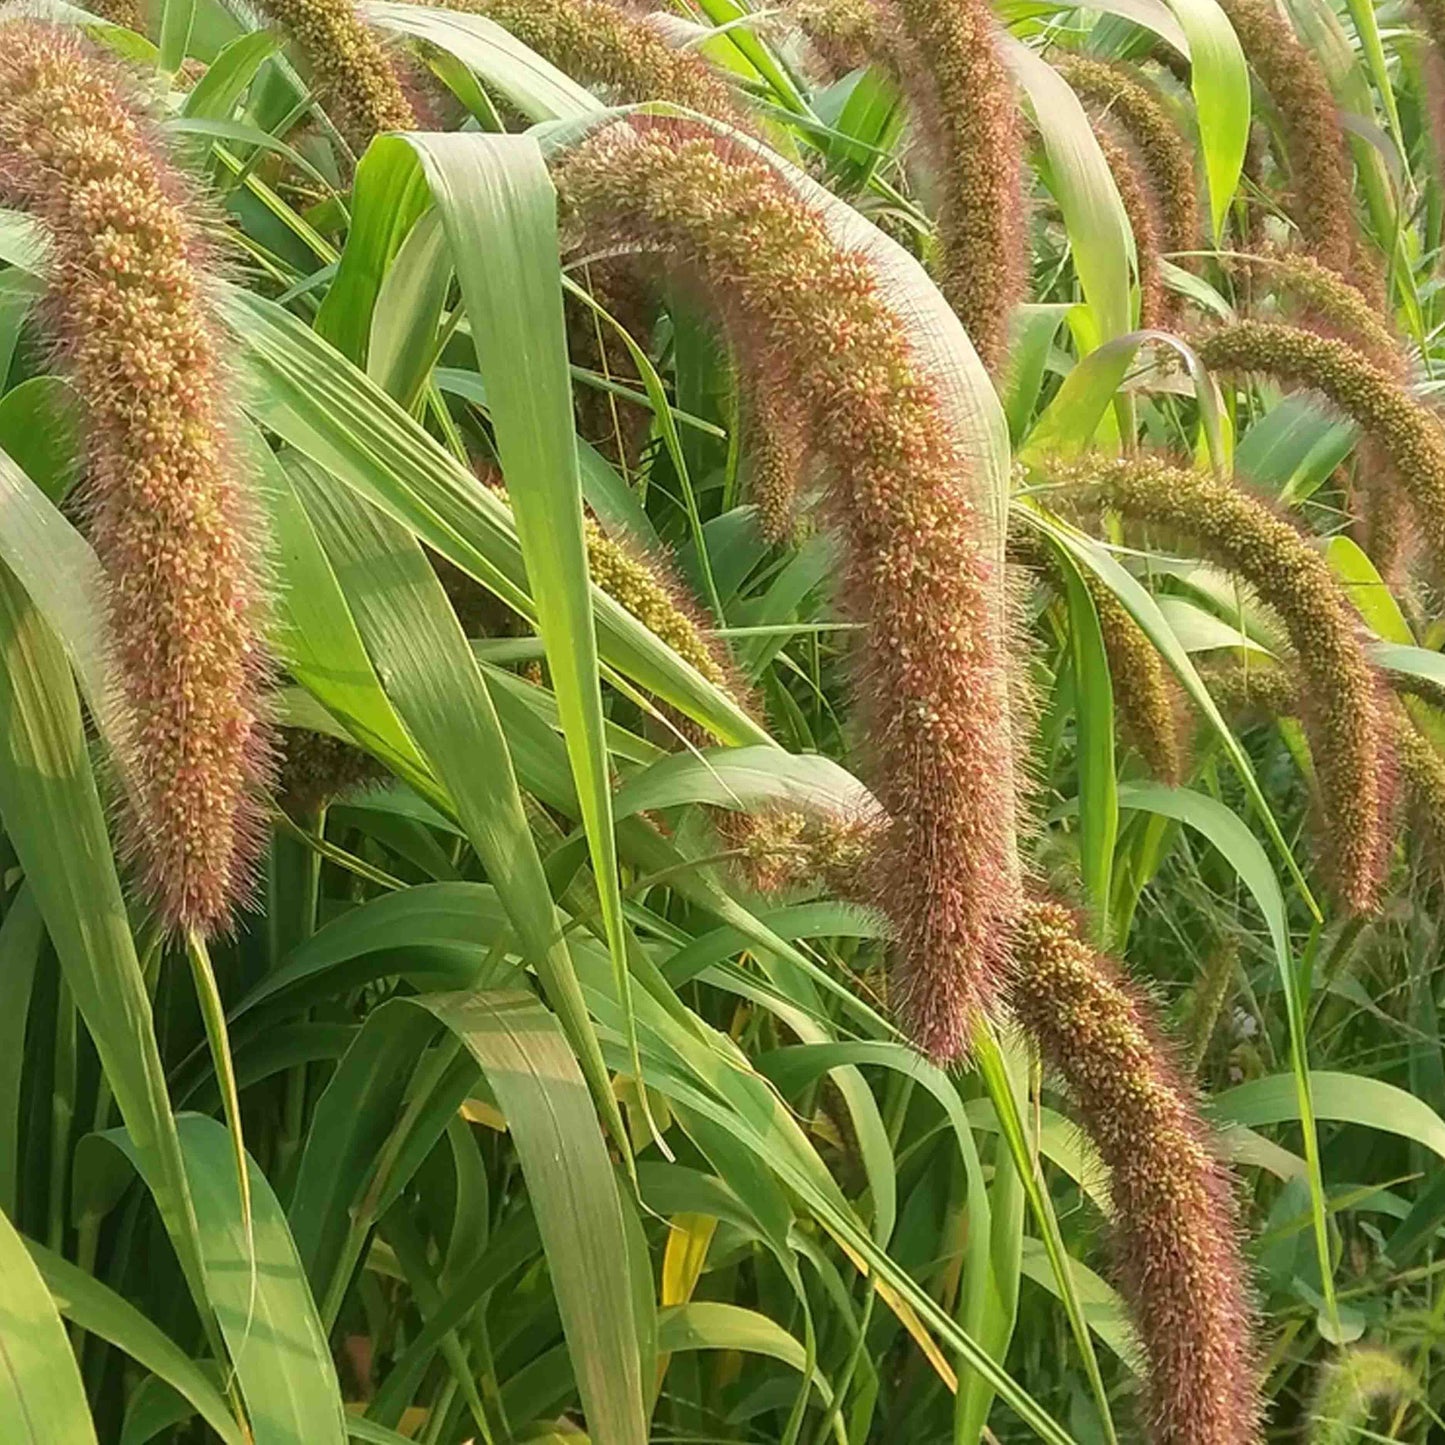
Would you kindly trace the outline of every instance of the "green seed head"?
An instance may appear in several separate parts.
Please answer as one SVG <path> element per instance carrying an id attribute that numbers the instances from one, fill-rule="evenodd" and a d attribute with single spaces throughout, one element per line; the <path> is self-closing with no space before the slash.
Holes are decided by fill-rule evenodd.
<path id="1" fill-rule="evenodd" d="M 126 833 L 160 917 L 173 929 L 209 932 L 226 925 L 234 902 L 246 891 L 260 836 L 255 799 L 269 777 L 269 751 L 262 713 L 261 597 L 254 527 L 226 432 L 228 384 L 217 353 L 216 325 L 199 259 L 205 256 L 204 231 L 184 204 L 186 184 L 164 159 L 159 136 L 133 105 L 127 77 L 64 28 L 20 20 L 4 26 L 0 55 L 0 191 L 6 204 L 27 210 L 47 228 L 52 243 L 49 312 L 65 365 L 87 411 L 87 479 L 92 539 L 108 584 L 108 626 L 118 694 L 117 764 L 124 790 Z"/>
<path id="2" fill-rule="evenodd" d="M 1154 1445 L 1254 1445 L 1261 1437 L 1256 1354 L 1251 1341 L 1252 1309 L 1239 1251 L 1228 1177 L 1215 1158 L 1191 1090 L 1178 1076 L 1144 999 L 1117 967 L 1083 942 L 1068 910 L 1048 903 L 1027 906 L 1020 917 L 1009 989 L 1009 1005 L 1071 1097 L 1081 1122 L 1110 1172 L 1119 1288 L 1132 1313 L 1149 1361 L 1147 1392 L 1150 1438 Z"/>
<path id="3" fill-rule="evenodd" d="M 1394 378 L 1402 380 L 1406 363 L 1398 341 L 1377 310 L 1355 286 L 1308 255 L 1298 252 L 1273 252 L 1239 261 L 1237 266 L 1249 272 L 1259 288 L 1284 305 L 1292 321 L 1328 336 L 1344 341 Z"/>
<path id="4" fill-rule="evenodd" d="M 702 127 L 641 117 L 600 131 L 564 163 L 557 180 L 573 226 L 589 245 L 644 249 L 666 257 L 715 303 L 746 376 L 762 376 L 795 400 L 831 482 L 826 503 L 846 545 L 842 597 L 866 627 L 857 660 L 860 713 L 874 795 L 891 821 L 886 837 L 869 856 L 870 892 L 891 915 L 899 938 L 899 983 L 909 1021 L 924 1047 L 942 1058 L 963 1053 L 978 1012 L 993 999 L 1017 892 L 1015 800 L 1004 627 L 988 514 L 931 379 L 919 371 L 902 325 L 880 296 L 872 268 L 862 257 L 838 250 L 817 213 L 801 203 L 764 159 Z"/>
<path id="5" fill-rule="evenodd" d="M 1415 1399 L 1420 1393 L 1420 1380 L 1401 1360 L 1383 1348 L 1360 1344 L 1341 1351 L 1320 1369 L 1308 1433 L 1308 1445 L 1350 1445 L 1369 1436 L 1363 1433 L 1376 1407 L 1387 1402 Z"/>
<path id="6" fill-rule="evenodd" d="M 787 7 L 789 17 L 836 71 L 846 72 L 866 65 L 879 54 L 880 15 L 875 0 L 796 0 Z"/>
<path id="7" fill-rule="evenodd" d="M 1221 327 L 1199 338 L 1196 349 L 1205 366 L 1217 371 L 1257 371 L 1283 384 L 1315 389 L 1354 422 L 1385 458 L 1390 482 L 1399 488 L 1436 570 L 1445 576 L 1445 435 L 1435 417 L 1411 396 L 1395 378 L 1346 342 L 1278 323 L 1243 321 Z"/>
<path id="8" fill-rule="evenodd" d="M 806 426 L 784 399 L 772 394 L 765 381 L 759 380 L 748 388 L 749 404 L 745 434 L 745 453 L 749 494 L 757 510 L 760 532 L 769 545 L 785 544 L 793 538 L 797 524 L 796 505 L 806 458 Z"/>
<path id="9" fill-rule="evenodd" d="M 341 738 L 301 729 L 283 728 L 280 739 L 281 759 L 277 787 L 278 798 L 288 814 L 299 818 L 313 814 L 345 794 L 378 782 L 386 777 L 386 772 L 370 755 Z"/>
<path id="10" fill-rule="evenodd" d="M 666 101 L 747 128 L 747 123 L 727 86 L 693 50 L 671 48 L 657 28 L 613 0 L 443 0 L 444 8 L 481 15 L 495 22 L 545 59 L 614 104 L 633 104 L 651 100 Z"/>
<path id="11" fill-rule="evenodd" d="M 1132 520 L 1182 536 L 1208 559 L 1245 580 L 1284 623 L 1297 659 L 1301 682 L 1302 717 L 1309 735 L 1319 783 L 1330 870 L 1341 900 L 1353 911 L 1367 914 L 1377 906 L 1390 844 L 1389 814 L 1393 799 L 1389 728 L 1378 679 L 1363 650 L 1356 615 L 1323 559 L 1294 528 L 1249 494 L 1196 471 L 1142 456 L 1095 465 L 1067 464 L 1064 474 L 1094 486 L 1101 501 Z"/>
<path id="12" fill-rule="evenodd" d="M 360 154 L 377 134 L 385 131 L 416 129 L 416 115 L 402 88 L 395 68 L 377 37 L 360 19 L 351 0 L 261 0 L 261 10 L 285 31 L 308 61 L 322 102 L 353 150 Z"/>
<path id="13" fill-rule="evenodd" d="M 1179 781 L 1181 766 L 1176 700 L 1168 675 L 1156 648 L 1111 591 L 1089 572 L 1082 576 L 1095 608 L 1108 661 L 1116 711 L 1122 730 L 1154 776 L 1171 784 Z M 1046 576 L 1056 591 L 1064 586 L 1054 554 L 1027 527 L 1011 527 L 1008 538 L 1008 561 Z"/>

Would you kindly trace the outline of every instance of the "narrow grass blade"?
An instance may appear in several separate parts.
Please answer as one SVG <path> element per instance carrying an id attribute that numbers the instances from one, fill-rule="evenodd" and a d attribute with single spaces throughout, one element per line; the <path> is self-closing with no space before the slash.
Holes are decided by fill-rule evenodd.
<path id="1" fill-rule="evenodd" d="M 540 151 L 531 137 L 414 136 L 448 235 L 490 408 L 494 436 L 509 495 L 571 766 L 620 996 L 627 1014 L 634 1077 L 642 1074 L 631 1023 L 627 927 L 623 915 L 595 631 L 589 593 L 588 563 L 564 320 L 556 196 Z"/>
<path id="2" fill-rule="evenodd" d="M 643 1445 L 647 1438 L 634 1292 L 630 1285 L 622 1200 L 583 1078 L 556 1020 L 528 993 L 478 993 L 425 996 L 419 1001 L 458 1037 L 481 1066 L 505 1118 L 521 1164 L 541 1235 L 591 1435 L 607 1445 Z"/>
<path id="3" fill-rule="evenodd" d="M 96 1435 L 77 1364 L 53 1300 L 22 1239 L 7 1217 L 0 1213 L 0 1356 L 0 1438 L 10 1445 L 95 1445 Z"/>

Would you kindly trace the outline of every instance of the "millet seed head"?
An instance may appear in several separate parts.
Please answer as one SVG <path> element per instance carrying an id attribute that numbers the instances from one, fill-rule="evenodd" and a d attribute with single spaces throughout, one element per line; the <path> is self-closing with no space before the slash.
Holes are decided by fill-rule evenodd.
<path id="1" fill-rule="evenodd" d="M 1400 489 L 1434 569 L 1445 577 L 1445 432 L 1431 412 L 1418 402 L 1391 374 L 1341 340 L 1278 323 L 1245 320 L 1219 327 L 1197 339 L 1196 350 L 1205 366 L 1218 371 L 1256 371 L 1280 383 L 1314 389 L 1359 426 L 1387 462 L 1389 477 Z"/>
<path id="2" fill-rule="evenodd" d="M 1359 245 L 1354 226 L 1352 171 L 1334 99 L 1318 59 L 1302 44 L 1274 0 L 1220 0 L 1251 66 L 1277 109 L 1292 188 L 1291 214 L 1307 250 L 1325 267 L 1354 281 L 1373 296 L 1379 290 L 1378 271 Z"/>
<path id="3" fill-rule="evenodd" d="M 1353 284 L 1306 253 L 1296 251 L 1273 251 L 1232 261 L 1234 268 L 1251 273 L 1258 289 L 1284 307 L 1291 322 L 1345 342 L 1396 380 L 1403 380 L 1407 363 L 1398 339 L 1382 319 L 1381 314 Z"/>
<path id="4" fill-rule="evenodd" d="M 1349 1445 L 1368 1436 L 1363 1433 L 1376 1406 L 1389 1402 L 1413 1399 L 1420 1394 L 1420 1382 L 1414 1372 L 1398 1357 L 1382 1347 L 1362 1343 L 1344 1348 L 1320 1368 L 1308 1428 L 1308 1445 Z"/>
<path id="5" fill-rule="evenodd" d="M 397 71 L 378 37 L 359 18 L 352 0 L 259 0 L 261 11 L 288 35 L 309 64 L 321 101 L 352 149 L 359 155 L 377 134 L 391 130 L 416 129 L 417 116 L 403 89 Z"/>
<path id="6" fill-rule="evenodd" d="M 1175 692 L 1156 648 L 1111 591 L 1092 573 L 1080 572 L 1097 614 L 1110 672 L 1116 715 L 1123 733 L 1155 777 L 1172 784 L 1179 781 L 1182 768 Z M 1008 535 L 1008 561 L 1047 578 L 1052 587 L 1062 594 L 1064 583 L 1054 554 L 1029 527 L 1012 525 Z"/>
<path id="7" fill-rule="evenodd" d="M 1377 908 L 1391 841 L 1389 820 L 1393 799 L 1392 754 L 1382 686 L 1363 649 L 1358 619 L 1325 562 L 1293 526 L 1243 490 L 1205 475 L 1148 456 L 1104 462 L 1067 463 L 1054 474 L 1089 485 L 1102 503 L 1134 521 L 1186 538 L 1204 557 L 1245 580 L 1283 622 L 1296 656 L 1301 680 L 1302 718 L 1309 736 L 1319 782 L 1331 876 L 1342 903 L 1356 913 L 1368 913 Z"/>
<path id="8" fill-rule="evenodd" d="M 615 105 L 664 100 L 746 129 L 749 124 L 729 88 L 694 51 L 671 48 L 661 33 L 636 8 L 610 0 L 443 0 L 443 8 L 486 16 L 552 64 Z"/>
<path id="9" fill-rule="evenodd" d="M 86 406 L 86 494 L 90 535 L 107 581 L 107 624 L 116 685 L 116 756 L 128 849 L 140 858 L 146 890 L 166 926 L 207 933 L 223 928 L 247 888 L 261 836 L 256 800 L 270 779 L 270 749 L 263 714 L 262 598 L 256 529 L 226 430 L 229 386 L 218 352 L 202 225 L 192 214 L 184 181 L 165 159 L 159 134 L 135 105 L 125 72 L 87 47 L 73 30 L 29 21 L 5 23 L 0 51 L 0 199 L 33 215 L 50 233 L 52 258 L 47 311 L 63 366 Z"/>
<path id="10" fill-rule="evenodd" d="M 282 728 L 279 741 L 280 762 L 276 792 L 282 807 L 293 817 L 302 818 L 315 813 L 343 795 L 379 782 L 387 776 L 385 769 L 367 753 L 342 738 L 304 729 Z"/>
<path id="11" fill-rule="evenodd" d="M 940 287 L 991 374 L 999 377 L 1007 360 L 1010 318 L 1015 305 L 1024 299 L 1029 276 L 1022 131 L 1014 84 L 1001 54 L 996 20 L 987 0 L 878 0 L 888 18 L 885 40 L 919 127 L 926 138 L 939 187 Z"/>
<path id="12" fill-rule="evenodd" d="M 765 543 L 782 546 L 793 539 L 797 524 L 797 502 L 806 461 L 806 430 L 804 421 L 786 399 L 772 392 L 764 379 L 757 378 L 747 387 L 748 409 L 744 433 L 744 463 L 747 474 L 749 496 L 757 510 L 759 527 Z"/>
<path id="13" fill-rule="evenodd" d="M 1200 235 L 1200 211 L 1192 144 L 1180 130 L 1160 93 L 1132 67 L 1084 55 L 1055 51 L 1049 58 L 1092 112 L 1104 114 L 1121 128 L 1137 155 L 1157 207 L 1159 246 L 1166 254 L 1196 250 Z"/>
<path id="14" fill-rule="evenodd" d="M 875 0 L 793 0 L 787 7 L 787 16 L 803 33 L 829 65 L 839 72 L 846 72 L 866 65 L 879 55 L 880 17 Z"/>
<path id="15" fill-rule="evenodd" d="M 1144 328 L 1169 327 L 1173 319 L 1173 296 L 1163 285 L 1160 272 L 1161 250 L 1159 213 L 1136 157 L 1122 133 L 1104 117 L 1094 120 L 1095 134 L 1116 185 L 1134 238 L 1139 292 L 1139 325 Z"/>
<path id="16" fill-rule="evenodd" d="M 963 1054 L 978 1014 L 994 1000 L 1018 892 L 1013 764 L 1000 573 L 988 513 L 931 378 L 920 372 L 900 321 L 881 298 L 871 264 L 833 243 L 820 216 L 800 201 L 763 157 L 700 126 L 639 117 L 599 131 L 562 164 L 557 180 L 572 227 L 588 244 L 647 249 L 665 256 L 715 304 L 746 375 L 762 376 L 797 400 L 813 449 L 829 469 L 827 508 L 845 543 L 844 602 L 865 626 L 856 657 L 861 716 L 871 788 L 891 823 L 869 859 L 870 893 L 891 916 L 898 939 L 898 981 L 908 1022 L 923 1047 L 940 1059 Z"/>
<path id="17" fill-rule="evenodd" d="M 1073 1101 L 1081 1123 L 1110 1173 L 1118 1283 L 1148 1356 L 1147 1421 L 1152 1445 L 1253 1445 L 1262 1438 L 1257 1354 L 1251 1336 L 1253 1310 L 1240 1251 L 1229 1179 L 1214 1154 L 1192 1090 L 1174 1066 L 1144 999 L 1114 963 L 1087 946 L 1070 912 L 1054 903 L 1027 904 L 1019 919 L 1008 998 L 1011 1009 Z"/>

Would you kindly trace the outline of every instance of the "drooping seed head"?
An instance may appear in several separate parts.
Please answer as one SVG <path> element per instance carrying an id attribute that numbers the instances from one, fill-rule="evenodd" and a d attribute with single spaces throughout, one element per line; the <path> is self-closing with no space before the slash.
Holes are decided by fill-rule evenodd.
<path id="1" fill-rule="evenodd" d="M 1393 377 L 1346 342 L 1278 323 L 1244 321 L 1222 326 L 1198 339 L 1196 349 L 1205 366 L 1218 371 L 1256 371 L 1281 383 L 1316 390 L 1354 422 L 1387 460 L 1390 478 L 1399 486 L 1435 570 L 1445 577 L 1445 434 L 1436 418 Z"/>
<path id="2" fill-rule="evenodd" d="M 1406 369 L 1401 344 L 1379 312 L 1352 283 L 1324 266 L 1312 256 L 1298 251 L 1272 251 L 1234 260 L 1234 266 L 1251 274 L 1260 289 L 1285 308 L 1292 322 L 1349 344 L 1383 371 L 1401 381 Z"/>
<path id="3" fill-rule="evenodd" d="M 748 493 L 757 510 L 759 527 L 764 541 L 770 545 L 784 544 L 793 537 L 797 523 L 796 509 L 802 476 L 806 465 L 806 437 L 804 423 L 786 399 L 773 394 L 764 381 L 756 380 L 748 389 L 748 416 L 746 420 L 744 454 L 748 477 Z"/>
<path id="4" fill-rule="evenodd" d="M 1027 905 L 1020 917 L 1008 998 L 1010 1007 L 1072 1099 L 1080 1122 L 1110 1173 L 1118 1283 L 1148 1357 L 1148 1424 L 1152 1445 L 1254 1445 L 1261 1437 L 1257 1355 L 1251 1339 L 1252 1308 L 1239 1249 L 1229 1179 L 1214 1155 L 1191 1089 L 1174 1067 L 1145 1001 L 1114 964 L 1084 943 L 1068 910 L 1051 903 Z"/>
<path id="5" fill-rule="evenodd" d="M 843 72 L 864 66 L 878 56 L 880 16 L 874 0 L 793 0 L 787 7 L 787 15 L 836 71 Z"/>
<path id="6" fill-rule="evenodd" d="M 1114 180 L 1134 239 L 1139 295 L 1139 324 L 1141 328 L 1168 327 L 1173 320 L 1173 296 L 1164 286 L 1160 273 L 1161 251 L 1158 210 L 1133 152 L 1120 132 L 1105 118 L 1094 121 L 1095 135 Z"/>
<path id="7" fill-rule="evenodd" d="M 747 128 L 747 122 L 727 86 L 694 50 L 673 48 L 646 18 L 611 0 L 443 0 L 443 8 L 486 16 L 562 71 L 615 104 L 635 104 L 650 100 L 666 101 Z"/>
<path id="8" fill-rule="evenodd" d="M 920 372 L 902 325 L 882 299 L 870 263 L 836 247 L 819 216 L 799 200 L 762 157 L 701 127 L 640 117 L 600 131 L 565 162 L 557 178 L 573 227 L 588 243 L 646 249 L 665 257 L 715 304 L 746 375 L 764 375 L 799 402 L 814 450 L 830 468 L 829 509 L 846 546 L 843 600 L 866 626 L 857 658 L 861 711 L 872 790 L 892 823 L 870 860 L 872 893 L 892 917 L 899 940 L 899 981 L 909 1022 L 925 1049 L 944 1059 L 963 1053 L 977 1013 L 993 1000 L 1018 892 L 1014 781 L 1000 585 L 987 512 L 932 380 Z"/>
<path id="9" fill-rule="evenodd" d="M 1239 964 L 1239 946 L 1236 938 L 1232 934 L 1215 942 L 1206 959 L 1205 966 L 1194 992 L 1193 1006 L 1188 1023 L 1188 1076 L 1197 1076 L 1209 1050 L 1219 1019 L 1234 983 Z"/>
<path id="10" fill-rule="evenodd" d="M 1398 763 L 1407 844 L 1435 876 L 1445 878 L 1445 760 L 1434 742 L 1403 705 L 1397 703 L 1393 713 L 1395 750 Z"/>
<path id="11" fill-rule="evenodd" d="M 1424 91 L 1424 105 L 1431 130 L 1437 166 L 1445 155 L 1445 4 L 1440 0 L 1416 0 L 1413 9 L 1423 28 L 1429 43 L 1422 64 Z"/>
<path id="12" fill-rule="evenodd" d="M 260 9 L 293 40 L 309 64 L 321 102 L 352 149 L 360 154 L 377 134 L 385 131 L 416 129 L 416 113 L 404 91 L 396 69 L 376 34 L 360 20 L 352 0 L 260 0 Z"/>
<path id="13" fill-rule="evenodd" d="M 48 309 L 61 360 L 86 409 L 86 487 L 91 536 L 107 582 L 108 629 L 117 686 L 117 767 L 123 787 L 127 844 L 140 857 L 148 893 L 166 925 L 205 933 L 224 926 L 247 884 L 260 837 L 254 796 L 267 782 L 269 752 L 263 714 L 256 533 L 226 431 L 228 390 L 207 283 L 202 226 L 191 215 L 184 183 L 164 158 L 159 136 L 133 103 L 125 74 L 63 28 L 19 20 L 0 30 L 0 198 L 34 215 L 48 230 L 52 248 Z"/>
<path id="14" fill-rule="evenodd" d="M 1081 99 L 1119 125 L 1138 155 L 1159 215 L 1159 245 L 1165 253 L 1192 251 L 1198 246 L 1200 217 L 1193 148 L 1174 121 L 1162 97 L 1143 77 L 1127 66 L 1079 54 L 1054 52 L 1049 58 Z"/>
<path id="15" fill-rule="evenodd" d="M 1351 168 L 1335 103 L 1325 74 L 1317 58 L 1303 45 L 1273 0 L 1220 0 L 1248 60 L 1273 101 L 1277 112 L 1289 168 L 1292 193 L 1290 211 L 1306 249 L 1324 266 L 1374 294 L 1379 289 L 1376 269 L 1358 244 L 1353 221 L 1353 189 Z"/>
<path id="16" fill-rule="evenodd" d="M 1007 359 L 1010 315 L 1026 291 L 1028 260 L 1026 211 L 1023 188 L 1023 141 L 1015 88 L 999 47 L 997 22 L 987 0 L 879 0 L 890 19 L 885 39 L 916 120 L 927 140 L 939 187 L 940 288 L 993 376 L 999 375 Z"/>
<path id="17" fill-rule="evenodd" d="M 1356 615 L 1323 559 L 1292 526 L 1246 492 L 1194 470 L 1173 466 L 1152 457 L 1138 457 L 1102 463 L 1067 464 L 1056 474 L 1095 486 L 1100 500 L 1132 520 L 1180 535 L 1211 561 L 1242 578 L 1281 619 L 1289 635 L 1303 683 L 1302 711 L 1319 781 L 1329 869 L 1342 902 L 1353 911 L 1367 914 L 1377 906 L 1391 839 L 1389 819 L 1393 798 L 1390 733 L 1380 681 L 1364 652 Z"/>

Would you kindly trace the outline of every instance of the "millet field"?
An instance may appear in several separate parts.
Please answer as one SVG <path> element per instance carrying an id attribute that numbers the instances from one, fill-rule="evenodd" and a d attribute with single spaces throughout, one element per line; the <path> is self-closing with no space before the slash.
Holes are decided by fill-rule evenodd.
<path id="1" fill-rule="evenodd" d="M 0 7 L 0 1445 L 1349 1445 L 1445 1442 L 1445 0 L 89 0 Z"/>

